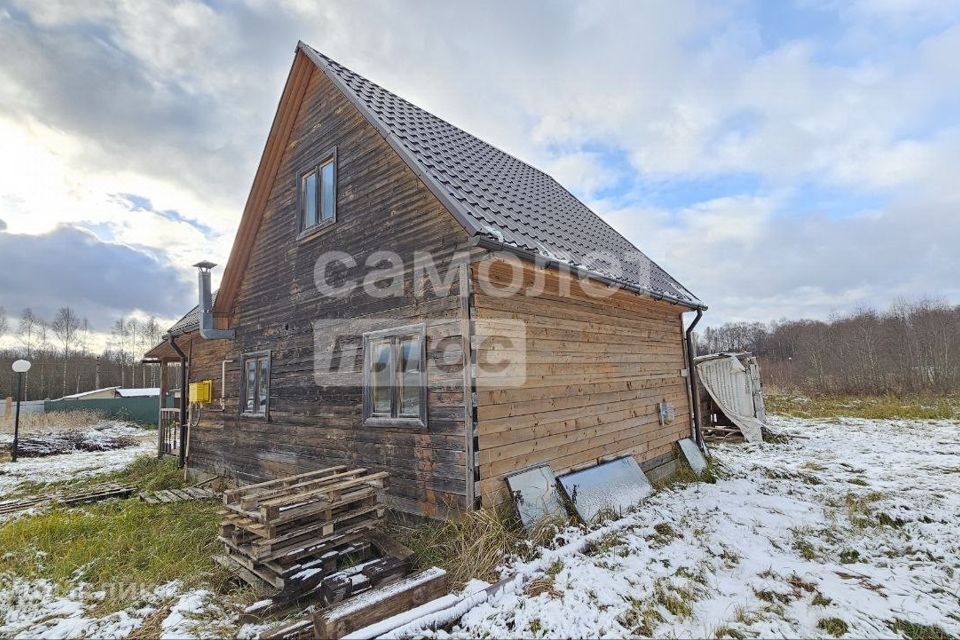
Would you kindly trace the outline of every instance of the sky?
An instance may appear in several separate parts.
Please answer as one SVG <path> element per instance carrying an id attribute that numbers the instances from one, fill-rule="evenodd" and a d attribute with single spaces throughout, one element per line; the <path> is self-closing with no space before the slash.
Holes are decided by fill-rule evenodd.
<path id="1" fill-rule="evenodd" d="M 960 0 L 620 2 L 295 1 L 73 2 L 0 0 L 0 303 L 12 317 L 28 306 L 45 318 L 68 304 L 104 333 L 119 315 L 159 318 L 166 327 L 196 303 L 195 261 L 225 263 L 298 39 L 429 111 L 548 172 L 709 305 L 705 324 L 819 317 L 926 296 L 960 304 L 960 188 Z"/>

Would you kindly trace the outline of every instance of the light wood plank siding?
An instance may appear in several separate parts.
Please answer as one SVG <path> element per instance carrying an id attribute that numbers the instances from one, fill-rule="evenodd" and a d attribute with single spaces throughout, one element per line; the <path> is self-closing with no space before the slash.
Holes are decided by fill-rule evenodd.
<path id="1" fill-rule="evenodd" d="M 685 366 L 681 314 L 684 308 L 622 291 L 603 299 L 591 297 L 572 277 L 526 265 L 519 294 L 504 298 L 484 292 L 485 283 L 507 288 L 511 281 L 510 268 L 502 262 L 485 266 L 473 265 L 477 360 L 503 358 L 502 342 L 487 341 L 488 337 L 517 331 L 517 321 L 524 325 L 526 376 L 506 379 L 478 367 L 477 392 L 479 487 L 484 506 L 504 500 L 504 475 L 535 464 L 548 463 L 557 474 L 617 454 L 633 454 L 642 462 L 673 454 L 673 443 L 691 432 Z M 658 404 L 665 399 L 677 413 L 673 425 L 660 426 Z M 542 278 L 542 292 L 534 293 L 537 277 Z"/>

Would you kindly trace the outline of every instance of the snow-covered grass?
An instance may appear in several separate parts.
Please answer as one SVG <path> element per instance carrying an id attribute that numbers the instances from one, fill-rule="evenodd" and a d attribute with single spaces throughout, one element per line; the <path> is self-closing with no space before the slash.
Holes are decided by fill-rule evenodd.
<path id="1" fill-rule="evenodd" d="M 851 417 L 875 419 L 960 419 L 960 396 L 926 395 L 893 395 L 859 396 L 823 394 L 812 397 L 782 392 L 768 393 L 769 389 L 764 393 L 768 413 L 805 418 L 829 418 L 841 415 Z"/>
<path id="2" fill-rule="evenodd" d="M 118 471 L 123 469 L 139 456 L 156 453 L 156 432 L 118 421 L 103 421 L 85 430 L 84 435 L 90 441 L 123 437 L 141 440 L 136 446 L 108 451 L 75 451 L 70 453 L 39 458 L 19 458 L 17 462 L 7 461 L 0 463 L 0 500 L 26 483 L 34 485 L 78 480 L 89 477 Z M 11 435 L 6 441 L 13 440 Z"/>
<path id="3" fill-rule="evenodd" d="M 0 526 L 0 637 L 50 638 L 79 637 L 111 638 L 137 635 L 172 638 L 229 636 L 257 631 L 255 627 L 241 627 L 238 621 L 247 594 L 234 592 L 224 598 L 224 574 L 209 558 L 218 548 L 216 542 L 217 506 L 213 501 L 152 505 L 134 499 L 122 501 L 115 500 L 72 508 L 54 507 L 12 518 Z M 184 480 L 173 459 L 156 460 L 156 434 L 123 423 L 100 424 L 91 437 L 146 436 L 142 445 L 108 452 L 79 452 L 0 464 L 0 499 L 28 490 L 71 489 L 107 480 L 128 483 L 145 490 L 184 486 Z"/>
<path id="4" fill-rule="evenodd" d="M 133 635 L 167 639 L 235 637 L 253 637 L 264 627 L 239 623 L 241 607 L 224 602 L 208 589 L 187 589 L 175 581 L 151 589 L 131 590 L 131 602 L 126 608 L 105 614 L 97 612 L 97 604 L 107 595 L 106 591 L 94 591 L 82 583 L 65 590 L 47 580 L 20 580 L 2 576 L 0 580 L 0 636 L 8 638 L 124 638 Z"/>
<path id="5" fill-rule="evenodd" d="M 568 551 L 558 554 L 548 549 L 539 558 L 503 567 L 503 575 L 518 574 L 522 577 L 465 614 L 452 628 L 434 633 L 441 637 L 795 637 L 932 637 L 960 634 L 960 437 L 960 422 L 846 419 L 812 421 L 793 418 L 773 418 L 774 427 L 788 438 L 774 444 L 717 446 L 714 451 L 717 482 L 670 487 L 649 498 L 635 512 L 591 535 L 574 528 L 561 535 Z M 585 534 L 593 539 L 582 551 L 570 551 Z"/>
<path id="6" fill-rule="evenodd" d="M 476 598 L 457 622 L 431 634 L 440 637 L 834 637 L 946 637 L 960 634 L 960 421 L 774 418 L 773 427 L 787 437 L 761 445 L 727 445 L 714 448 L 713 482 L 668 485 L 623 518 L 585 530 L 569 526 L 544 549 L 531 548 L 493 576 L 519 576 L 488 599 Z M 203 571 L 214 547 L 215 511 L 194 524 L 177 520 L 174 508 L 129 502 L 45 514 L 2 526 L 0 536 L 16 527 L 43 526 L 30 544 L 2 543 L 18 549 L 0 561 L 0 637 L 253 636 L 265 626 L 240 625 L 240 610 L 260 596 L 232 591 Z M 192 556 L 191 564 L 148 580 L 133 571 L 153 553 L 168 553 L 168 543 Z M 470 582 L 464 593 L 480 590 L 484 583 Z M 87 537 L 102 545 L 70 542 Z M 135 529 L 146 531 L 139 540 L 129 534 Z"/>

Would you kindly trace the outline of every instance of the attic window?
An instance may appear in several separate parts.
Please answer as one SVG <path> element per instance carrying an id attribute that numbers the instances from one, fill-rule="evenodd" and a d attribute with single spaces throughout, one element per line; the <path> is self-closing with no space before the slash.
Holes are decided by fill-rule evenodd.
<path id="1" fill-rule="evenodd" d="M 363 397 L 364 425 L 371 426 L 426 427 L 426 403 L 425 334 L 423 325 L 412 326 L 369 333 L 363 336 L 364 352 L 364 376 Z"/>
<path id="2" fill-rule="evenodd" d="M 298 195 L 301 234 L 310 232 L 316 229 L 333 223 L 336 219 L 336 200 L 337 196 L 336 181 L 337 177 L 336 164 L 336 149 L 332 149 L 324 157 L 322 161 L 299 176 Z"/>

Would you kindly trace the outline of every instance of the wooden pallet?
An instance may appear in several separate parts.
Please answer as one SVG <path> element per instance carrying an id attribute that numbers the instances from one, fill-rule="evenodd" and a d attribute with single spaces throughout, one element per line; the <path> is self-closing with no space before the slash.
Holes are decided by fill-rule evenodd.
<path id="1" fill-rule="evenodd" d="M 82 492 L 70 494 L 61 491 L 31 496 L 19 499 L 0 502 L 0 515 L 11 513 L 31 508 L 48 506 L 54 502 L 70 506 L 115 498 L 126 498 L 134 493 L 136 487 L 112 483 L 95 485 Z"/>
<path id="2" fill-rule="evenodd" d="M 286 622 L 265 631 L 259 635 L 259 640 L 306 640 L 315 638 L 315 629 L 312 614 L 291 622 Z"/>
<path id="3" fill-rule="evenodd" d="M 224 544 L 223 562 L 236 568 L 241 577 L 259 580 L 274 588 L 296 595 L 317 587 L 319 580 L 337 571 L 337 559 L 347 550 L 363 545 L 368 548 L 365 538 L 380 524 L 384 515 L 383 496 L 386 473 L 370 473 L 365 469 L 353 469 L 337 466 L 295 476 L 246 486 L 224 492 L 218 540 Z M 302 577 L 294 579 L 298 573 L 311 578 L 315 582 L 304 586 Z"/>
<path id="4" fill-rule="evenodd" d="M 143 492 L 139 494 L 140 500 L 150 504 L 168 503 L 186 501 L 213 499 L 218 498 L 218 494 L 208 489 L 197 487 L 189 487 L 180 489 L 161 490 L 153 492 Z"/>

